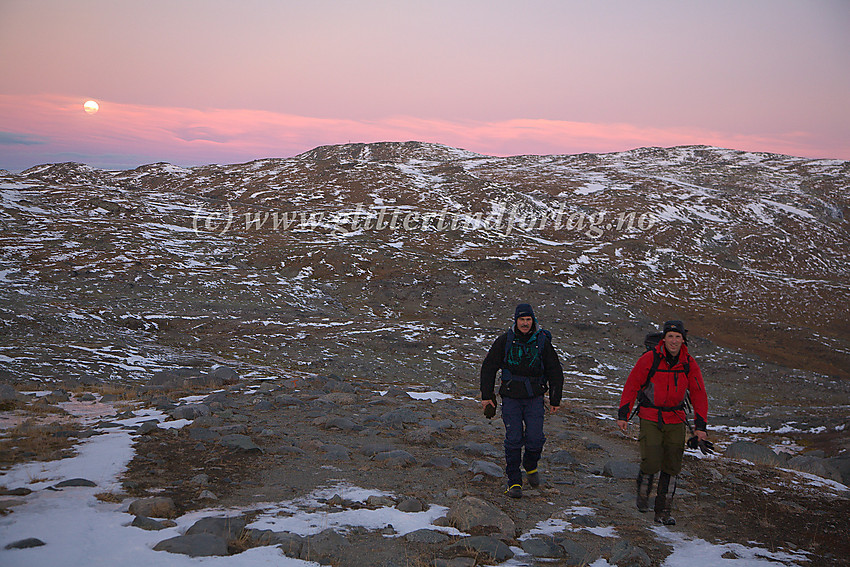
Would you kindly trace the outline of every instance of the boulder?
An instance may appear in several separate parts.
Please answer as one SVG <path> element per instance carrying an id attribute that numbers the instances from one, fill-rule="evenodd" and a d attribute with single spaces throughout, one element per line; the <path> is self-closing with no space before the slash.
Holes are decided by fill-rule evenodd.
<path id="1" fill-rule="evenodd" d="M 149 386 L 159 389 L 174 389 L 182 387 L 185 379 L 191 376 L 198 375 L 197 370 L 189 368 L 178 368 L 159 371 L 154 373 L 149 381 Z"/>
<path id="2" fill-rule="evenodd" d="M 422 502 L 415 498 L 404 498 L 395 508 L 403 512 L 409 512 L 414 513 L 423 511 L 424 508 Z"/>
<path id="3" fill-rule="evenodd" d="M 247 528 L 244 533 L 246 535 L 259 546 L 277 545 L 282 552 L 288 557 L 293 558 L 299 558 L 301 554 L 304 538 L 297 534 L 289 532 L 275 532 L 271 530 L 262 530 Z"/>
<path id="4" fill-rule="evenodd" d="M 232 405 L 231 400 L 226 392 L 220 391 L 218 392 L 214 392 L 206 396 L 201 402 L 203 404 L 209 406 L 212 404 L 219 404 L 224 407 L 228 407 Z"/>
<path id="5" fill-rule="evenodd" d="M 422 420 L 430 418 L 430 414 L 422 412 L 415 411 L 409 408 L 397 408 L 386 413 L 380 416 L 379 421 L 386 426 L 399 429 L 403 428 L 404 424 L 412 424 L 417 423 Z"/>
<path id="6" fill-rule="evenodd" d="M 497 448 L 493 445 L 484 443 L 472 442 L 462 445 L 457 448 L 461 451 L 476 456 L 483 456 L 499 458 L 504 456 L 504 451 Z"/>
<path id="7" fill-rule="evenodd" d="M 614 460 L 610 460 L 605 463 L 602 473 L 605 476 L 620 479 L 635 479 L 639 471 L 639 465 L 630 461 Z"/>
<path id="8" fill-rule="evenodd" d="M 843 482 L 842 476 L 839 470 L 832 466 L 828 460 L 820 458 L 804 455 L 792 457 L 788 462 L 786 466 L 792 469 L 822 477 L 839 483 Z"/>
<path id="9" fill-rule="evenodd" d="M 337 564 L 339 561 L 339 555 L 342 550 L 350 545 L 347 539 L 332 529 L 327 529 L 319 533 L 308 537 L 302 546 L 301 559 L 321 563 Z"/>
<path id="10" fill-rule="evenodd" d="M 522 549 L 527 553 L 535 557 L 555 559 L 566 557 L 566 552 L 561 546 L 551 539 L 539 538 L 529 538 L 521 542 Z"/>
<path id="11" fill-rule="evenodd" d="M 27 539 L 18 540 L 14 542 L 7 544 L 5 547 L 6 550 L 17 549 L 24 549 L 43 546 L 47 544 L 44 542 L 37 538 L 25 538 Z"/>
<path id="12" fill-rule="evenodd" d="M 386 452 L 378 453 L 372 457 L 373 461 L 382 462 L 387 466 L 394 468 L 403 468 L 417 464 L 414 456 L 408 452 L 403 450 L 393 450 Z"/>
<path id="13" fill-rule="evenodd" d="M 462 539 L 447 548 L 448 552 L 463 553 L 472 553 L 477 557 L 481 555 L 487 556 L 492 560 L 501 563 L 513 557 L 514 553 L 501 541 L 492 537 L 482 536 L 470 536 Z"/>
<path id="14" fill-rule="evenodd" d="M 565 450 L 560 450 L 547 457 L 547 461 L 553 464 L 564 465 L 574 465 L 579 464 L 577 460 L 569 451 Z"/>
<path id="15" fill-rule="evenodd" d="M 203 534 L 204 533 L 214 535 L 229 540 L 234 540 L 239 539 L 247 523 L 244 517 L 239 516 L 235 517 L 211 517 L 203 518 L 194 523 L 183 535 Z"/>
<path id="16" fill-rule="evenodd" d="M 501 478 L 503 475 L 503 470 L 501 466 L 491 462 L 478 460 L 470 466 L 469 471 L 474 474 L 482 474 L 494 478 Z"/>
<path id="17" fill-rule="evenodd" d="M 356 395 L 352 393 L 340 392 L 331 392 L 319 398 L 318 401 L 336 405 L 352 405 L 358 403 L 358 399 Z"/>
<path id="18" fill-rule="evenodd" d="M 447 517 L 449 524 L 461 531 L 478 535 L 487 535 L 495 533 L 504 538 L 511 539 L 516 538 L 516 527 L 512 519 L 501 510 L 493 505 L 479 498 L 470 496 L 462 499 L 455 503 L 448 512 Z"/>
<path id="19" fill-rule="evenodd" d="M 633 546 L 628 541 L 620 539 L 612 548 L 610 555 L 609 562 L 620 567 L 650 567 L 652 563 L 651 559 L 645 551 L 639 547 Z"/>
<path id="20" fill-rule="evenodd" d="M 186 429 L 190 439 L 205 442 L 213 442 L 218 440 L 222 437 L 220 434 L 206 427 L 190 427 Z"/>
<path id="21" fill-rule="evenodd" d="M 358 431 L 363 429 L 363 427 L 358 425 L 351 419 L 342 417 L 332 417 L 323 423 L 323 427 L 330 429 L 336 429 L 344 431 Z"/>
<path id="22" fill-rule="evenodd" d="M 142 516 L 136 516 L 131 524 L 132 526 L 149 531 L 158 531 L 169 527 L 165 522 Z"/>
<path id="23" fill-rule="evenodd" d="M 433 567 L 474 567 L 478 564 L 475 558 L 471 557 L 454 557 L 456 558 L 446 559 L 436 558 L 433 563 Z"/>
<path id="24" fill-rule="evenodd" d="M 193 420 L 202 416 L 208 416 L 212 413 L 208 405 L 202 404 L 189 404 L 185 405 L 179 406 L 169 411 L 169 415 L 176 420 L 180 419 Z"/>
<path id="25" fill-rule="evenodd" d="M 420 425 L 424 427 L 429 427 L 437 430 L 442 432 L 442 431 L 450 429 L 455 429 L 456 427 L 455 423 L 451 420 L 447 419 L 440 420 L 428 419 L 420 421 Z"/>
<path id="26" fill-rule="evenodd" d="M 221 537 L 206 533 L 200 533 L 198 534 L 177 536 L 169 539 L 164 540 L 156 544 L 153 549 L 156 551 L 166 551 L 172 553 L 186 555 L 191 557 L 212 556 L 226 556 L 228 553 L 227 541 Z"/>
<path id="27" fill-rule="evenodd" d="M 90 480 L 82 478 L 75 478 L 62 481 L 56 484 L 53 488 L 80 487 L 95 487 L 98 485 L 96 483 Z"/>
<path id="28" fill-rule="evenodd" d="M 428 467 L 433 467 L 439 469 L 449 469 L 453 466 L 453 461 L 451 458 L 443 456 L 438 456 L 432 458 L 421 466 Z"/>
<path id="29" fill-rule="evenodd" d="M 248 436 L 239 434 L 224 435 L 219 441 L 219 444 L 227 448 L 234 449 L 251 453 L 260 453 L 264 451 L 252 441 Z"/>
<path id="30" fill-rule="evenodd" d="M 22 397 L 13 386 L 6 384 L 0 384 L 0 401 L 15 401 L 23 398 Z"/>
<path id="31" fill-rule="evenodd" d="M 158 421 L 156 420 L 150 420 L 144 422 L 139 425 L 135 432 L 140 435 L 146 435 L 158 430 L 159 430 Z"/>
<path id="32" fill-rule="evenodd" d="M 176 508 L 173 500 L 168 497 L 153 497 L 136 500 L 129 505 L 129 513 L 136 516 L 140 516 L 162 518 L 172 518 L 176 516 Z"/>
<path id="33" fill-rule="evenodd" d="M 839 455 L 839 456 L 828 459 L 829 464 L 835 468 L 841 475 L 843 484 L 850 486 L 850 456 L 844 455 Z"/>
<path id="34" fill-rule="evenodd" d="M 592 554 L 589 552 L 581 545 L 571 539 L 556 537 L 554 539 L 561 547 L 564 550 L 568 564 L 588 565 L 594 562 L 598 555 Z"/>
<path id="35" fill-rule="evenodd" d="M 735 441 L 728 446 L 724 453 L 726 457 L 734 459 L 743 459 L 754 463 L 775 466 L 783 466 L 785 463 L 774 451 L 767 447 L 748 441 Z"/>
<path id="36" fill-rule="evenodd" d="M 408 533 L 403 537 L 406 541 L 414 543 L 435 544 L 440 544 L 449 540 L 449 537 L 445 534 L 439 531 L 427 529 L 419 529 Z"/>
<path id="37" fill-rule="evenodd" d="M 304 404 L 304 401 L 294 396 L 286 394 L 282 394 L 275 398 L 274 403 L 277 406 L 299 406 Z"/>
<path id="38" fill-rule="evenodd" d="M 375 495 L 370 495 L 366 500 L 366 504 L 368 507 L 373 509 L 385 507 L 390 507 L 395 505 L 395 501 L 391 497 L 387 496 Z"/>
<path id="39" fill-rule="evenodd" d="M 407 432 L 404 437 L 404 438 L 407 443 L 424 445 L 433 443 L 435 442 L 435 438 L 438 434 L 438 430 L 430 427 L 421 427 L 421 428 Z"/>
<path id="40" fill-rule="evenodd" d="M 239 374 L 232 368 L 225 366 L 217 366 L 211 370 L 206 376 L 211 385 L 220 386 L 226 384 L 231 384 L 239 381 Z"/>
<path id="41" fill-rule="evenodd" d="M 327 444 L 322 446 L 321 450 L 324 452 L 327 459 L 341 461 L 346 461 L 350 460 L 350 452 L 348 448 L 342 445 L 336 444 Z"/>
<path id="42" fill-rule="evenodd" d="M 360 451 L 364 456 L 372 457 L 379 453 L 389 452 L 397 449 L 392 445 L 388 443 L 380 442 L 378 443 L 370 443 L 363 445 Z"/>

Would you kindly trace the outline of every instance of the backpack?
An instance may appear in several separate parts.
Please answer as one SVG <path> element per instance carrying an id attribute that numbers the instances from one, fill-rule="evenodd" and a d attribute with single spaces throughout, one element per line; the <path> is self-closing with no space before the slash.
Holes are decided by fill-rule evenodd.
<path id="1" fill-rule="evenodd" d="M 650 368 L 646 379 L 639 391 L 633 411 L 629 419 L 635 415 L 640 407 L 645 407 L 659 410 L 659 425 L 661 422 L 661 412 L 680 410 L 690 411 L 691 407 L 688 392 L 681 403 L 676 406 L 666 407 L 661 407 L 655 406 L 651 397 L 648 392 L 651 380 L 655 373 L 659 372 L 658 368 L 661 361 L 661 356 L 656 349 L 657 345 L 664 339 L 664 332 L 654 332 L 646 335 L 644 340 L 645 352 L 651 351 L 653 354 L 653 362 Z M 690 372 L 690 354 L 688 354 L 688 358 L 683 362 L 684 374 L 687 376 Z M 661 372 L 669 372 L 678 373 L 681 371 L 661 370 Z M 683 344 L 687 345 L 687 336 L 685 335 Z"/>
<path id="2" fill-rule="evenodd" d="M 515 376 L 507 369 L 508 361 L 508 357 L 516 337 L 512 326 L 507 332 L 507 336 L 502 364 L 502 371 L 501 378 L 503 381 L 508 380 L 515 380 L 524 382 L 529 397 L 534 397 L 530 376 Z M 542 355 L 547 341 L 551 342 L 552 337 L 551 332 L 545 329 L 540 329 L 537 333 L 537 349 L 540 356 L 540 365 L 542 377 L 541 380 L 545 385 L 546 380 L 543 366 Z"/>

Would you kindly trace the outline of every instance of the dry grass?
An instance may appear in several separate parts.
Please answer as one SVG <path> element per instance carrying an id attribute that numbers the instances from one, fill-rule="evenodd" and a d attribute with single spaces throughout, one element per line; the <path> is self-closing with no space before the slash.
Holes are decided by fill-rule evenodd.
<path id="1" fill-rule="evenodd" d="M 232 555 L 237 554 L 257 546 L 257 542 L 252 539 L 247 531 L 244 529 L 239 538 L 230 540 L 228 542 L 228 553 Z"/>
<path id="2" fill-rule="evenodd" d="M 123 499 L 120 495 L 108 492 L 103 492 L 101 493 L 95 494 L 95 498 L 100 501 L 103 502 L 120 504 Z"/>
<path id="3" fill-rule="evenodd" d="M 6 431 L 0 441 L 0 467 L 6 467 L 20 462 L 33 461 L 47 461 L 72 456 L 75 438 L 68 434 L 81 430 L 78 425 L 71 423 L 55 423 L 39 424 L 30 419 L 22 424 Z"/>

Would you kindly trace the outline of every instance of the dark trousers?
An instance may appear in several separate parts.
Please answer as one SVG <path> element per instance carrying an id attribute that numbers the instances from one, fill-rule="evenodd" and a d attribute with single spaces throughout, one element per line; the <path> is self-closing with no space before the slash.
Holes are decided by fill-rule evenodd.
<path id="1" fill-rule="evenodd" d="M 506 433 L 504 444 L 506 461 L 506 471 L 509 486 L 515 484 L 522 484 L 521 464 L 526 471 L 535 471 L 541 455 L 545 439 L 543 428 L 545 411 L 543 395 L 532 398 L 523 399 L 507 398 L 502 398 L 502 418 L 505 425 Z M 523 446 L 526 450 L 523 456 Z"/>

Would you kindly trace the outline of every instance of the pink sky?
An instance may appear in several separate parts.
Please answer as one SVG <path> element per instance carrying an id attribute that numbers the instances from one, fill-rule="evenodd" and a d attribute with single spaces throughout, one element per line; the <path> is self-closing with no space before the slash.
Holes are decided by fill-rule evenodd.
<path id="1" fill-rule="evenodd" d="M 101 167 L 129 167 L 161 160 L 183 165 L 242 162 L 258 158 L 291 156 L 323 144 L 393 140 L 437 142 L 488 154 L 560 154 L 620 151 L 636 147 L 699 144 L 821 158 L 850 158 L 850 2 L 764 0 L 699 2 L 659 1 L 542 2 L 266 1 L 215 2 L 198 0 L 133 2 L 115 1 L 3 0 L 0 13 L 0 167 L 16 171 L 44 162 L 77 161 Z M 81 105 L 90 98 L 102 105 L 98 114 L 86 115 Z"/>

